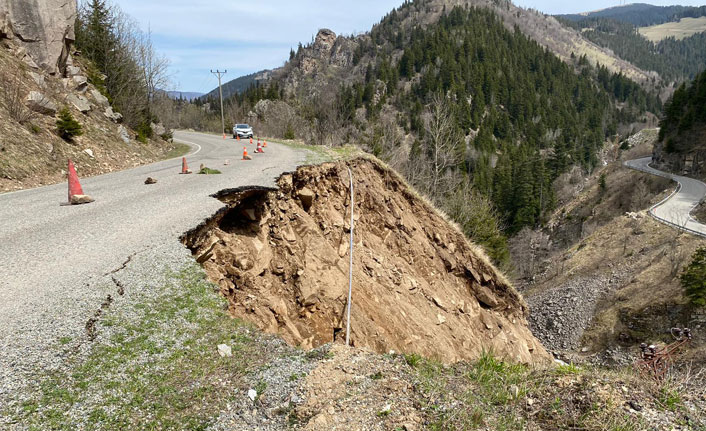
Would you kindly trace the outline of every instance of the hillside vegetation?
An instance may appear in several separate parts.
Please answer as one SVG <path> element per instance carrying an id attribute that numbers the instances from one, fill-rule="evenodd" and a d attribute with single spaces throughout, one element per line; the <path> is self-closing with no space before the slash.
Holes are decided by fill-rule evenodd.
<path id="1" fill-rule="evenodd" d="M 584 37 L 603 47 L 608 48 L 621 58 L 628 61 L 645 70 L 658 72 L 662 82 L 655 80 L 656 87 L 669 86 L 673 82 L 681 82 L 692 78 L 703 69 L 706 62 L 706 33 L 702 32 L 679 39 L 671 37 L 655 41 L 649 40 L 642 35 L 634 24 L 611 18 L 599 17 L 589 17 L 577 21 L 563 20 L 566 25 L 581 31 Z"/>
<path id="2" fill-rule="evenodd" d="M 580 21 L 589 18 L 605 18 L 631 24 L 637 27 L 643 27 L 662 24 L 667 22 L 680 20 L 681 18 L 690 17 L 694 18 L 706 15 L 706 6 L 695 7 L 678 5 L 666 6 L 658 6 L 642 3 L 636 3 L 623 6 L 608 8 L 592 12 L 588 12 L 580 14 L 574 14 L 556 15 L 560 18 L 575 21 Z"/>
<path id="3" fill-rule="evenodd" d="M 704 165 L 706 154 L 706 70 L 695 78 L 693 82 L 682 84 L 676 91 L 665 107 L 665 114 L 660 124 L 659 144 L 655 150 L 655 158 L 660 163 L 666 165 L 668 169 L 679 172 L 685 170 L 696 175 L 701 175 L 705 174 Z"/>

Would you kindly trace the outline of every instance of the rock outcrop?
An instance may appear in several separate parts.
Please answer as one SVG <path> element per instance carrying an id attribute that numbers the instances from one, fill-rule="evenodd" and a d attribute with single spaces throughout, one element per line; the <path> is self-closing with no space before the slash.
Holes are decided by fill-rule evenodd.
<path id="1" fill-rule="evenodd" d="M 77 14 L 77 5 L 76 0 L 1 0 L 0 5 L 0 38 L 7 38 L 14 39 L 26 52 L 29 58 L 24 61 L 32 67 L 38 67 L 53 75 L 64 75 L 70 56 L 69 49 L 75 38 L 74 27 Z"/>

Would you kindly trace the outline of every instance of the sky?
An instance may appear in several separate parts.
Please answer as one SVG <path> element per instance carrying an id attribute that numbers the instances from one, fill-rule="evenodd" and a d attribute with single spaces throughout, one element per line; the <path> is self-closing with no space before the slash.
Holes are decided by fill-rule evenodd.
<path id="1" fill-rule="evenodd" d="M 254 72 L 282 66 L 292 48 L 296 49 L 299 42 L 309 43 L 320 28 L 328 28 L 339 34 L 352 34 L 367 31 L 387 13 L 402 4 L 403 0 L 218 0 L 112 0 L 125 12 L 137 20 L 143 30 L 150 30 L 155 49 L 170 60 L 170 76 L 172 83 L 170 90 L 208 92 L 217 86 L 218 80 L 209 70 L 228 70 L 223 82 Z M 621 4 L 621 0 L 586 0 L 579 2 L 560 0 L 513 0 L 516 5 L 552 14 L 590 11 Z M 678 4 L 691 5 L 705 4 L 706 0 L 642 1 L 657 5 Z"/>

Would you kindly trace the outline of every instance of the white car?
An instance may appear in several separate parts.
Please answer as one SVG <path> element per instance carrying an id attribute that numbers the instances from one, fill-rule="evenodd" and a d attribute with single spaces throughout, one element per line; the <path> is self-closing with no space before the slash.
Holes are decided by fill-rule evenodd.
<path id="1" fill-rule="evenodd" d="M 252 127 L 247 124 L 236 124 L 233 128 L 233 138 L 236 139 L 239 137 L 242 139 L 252 138 L 254 137 Z"/>

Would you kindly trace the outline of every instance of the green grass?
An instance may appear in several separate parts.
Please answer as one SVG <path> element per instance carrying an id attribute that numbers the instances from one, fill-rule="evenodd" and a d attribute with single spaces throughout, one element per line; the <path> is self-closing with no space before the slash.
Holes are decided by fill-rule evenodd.
<path id="1" fill-rule="evenodd" d="M 568 365 L 543 369 L 534 369 L 529 366 L 502 361 L 489 352 L 484 352 L 476 362 L 445 366 L 435 361 L 422 358 L 413 360 L 419 387 L 424 395 L 423 411 L 427 412 L 428 430 L 467 430 L 482 429 L 503 430 L 548 429 L 567 429 L 625 431 L 636 431 L 645 429 L 645 425 L 639 417 L 627 415 L 622 404 L 596 396 L 593 382 L 623 382 L 631 380 L 630 375 Z M 669 395 L 665 395 L 665 405 L 674 405 L 675 401 Z"/>
<path id="2" fill-rule="evenodd" d="M 109 312 L 99 324 L 108 323 L 113 332 L 109 339 L 93 346 L 88 356 L 69 358 L 68 370 L 43 376 L 39 391 L 15 415 L 18 422 L 28 424 L 31 429 L 73 430 L 79 428 L 90 430 L 144 429 L 149 430 L 184 429 L 194 430 L 205 429 L 227 402 L 231 401 L 244 376 L 264 361 L 246 325 L 228 316 L 223 310 L 224 300 L 204 278 L 201 269 L 194 266 L 171 276 L 169 285 L 163 288 L 164 296 L 136 306 L 138 318 L 128 317 L 119 312 Z M 234 356 L 221 358 L 215 346 L 222 343 L 230 345 Z M 266 390 L 262 381 L 256 388 L 259 395 Z"/>
<path id="3" fill-rule="evenodd" d="M 191 147 L 189 145 L 180 143 L 173 143 L 174 147 L 170 151 L 165 154 L 164 159 L 166 160 L 174 158 L 181 157 L 187 154 L 191 151 Z"/>
<path id="4" fill-rule="evenodd" d="M 215 169 L 207 168 L 209 167 L 204 167 L 197 173 L 199 174 L 208 175 L 221 174 L 221 171 Z"/>
<path id="5" fill-rule="evenodd" d="M 273 141 L 291 148 L 301 150 L 305 150 L 309 151 L 305 163 L 308 164 L 317 164 L 325 162 L 329 162 L 343 160 L 348 160 L 364 153 L 358 147 L 351 145 L 330 148 L 322 145 L 318 145 L 306 144 L 300 141 Z"/>

